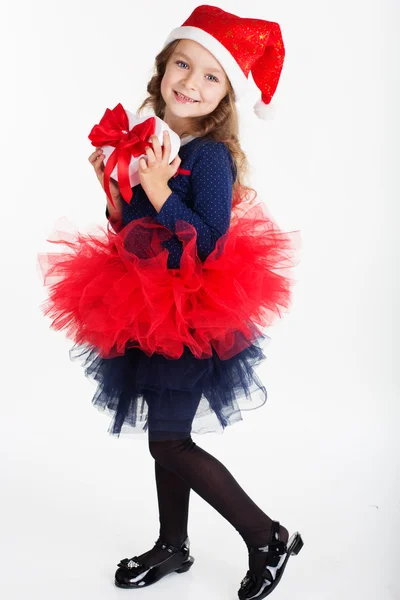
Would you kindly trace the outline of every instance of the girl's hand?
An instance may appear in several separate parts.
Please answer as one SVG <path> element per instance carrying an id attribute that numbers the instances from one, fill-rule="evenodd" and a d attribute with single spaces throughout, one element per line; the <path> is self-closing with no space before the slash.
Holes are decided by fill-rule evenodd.
<path id="1" fill-rule="evenodd" d="M 138 171 L 140 183 L 148 197 L 166 188 L 169 180 L 176 172 L 181 162 L 179 155 L 169 164 L 169 160 L 171 152 L 171 146 L 169 134 L 165 130 L 163 136 L 164 144 L 162 148 L 157 136 L 153 135 L 151 139 L 154 148 L 146 147 L 147 163 L 143 156 L 139 161 L 139 171 Z"/>
<path id="2" fill-rule="evenodd" d="M 96 150 L 90 155 L 88 159 L 94 168 L 97 177 L 104 191 L 104 160 L 105 156 L 103 152 L 101 147 L 96 147 Z M 118 201 L 120 200 L 121 196 L 119 188 L 118 183 L 114 178 L 110 178 L 110 192 L 116 206 L 118 206 Z"/>

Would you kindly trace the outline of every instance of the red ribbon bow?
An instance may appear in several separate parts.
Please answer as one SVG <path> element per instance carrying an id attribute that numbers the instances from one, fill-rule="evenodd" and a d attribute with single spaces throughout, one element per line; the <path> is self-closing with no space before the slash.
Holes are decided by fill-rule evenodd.
<path id="1" fill-rule="evenodd" d="M 130 130 L 128 117 L 123 107 L 120 102 L 113 110 L 107 108 L 99 124 L 93 127 L 88 137 L 94 147 L 109 145 L 115 148 L 107 161 L 104 172 L 104 187 L 106 194 L 112 205 L 115 208 L 109 187 L 111 174 L 116 164 L 118 164 L 118 182 L 122 197 L 129 203 L 132 197 L 132 191 L 129 178 L 129 165 L 132 157 L 136 157 L 145 154 L 145 148 L 152 145 L 149 139 L 155 132 L 155 117 L 151 117 L 143 122 L 136 125 Z"/>

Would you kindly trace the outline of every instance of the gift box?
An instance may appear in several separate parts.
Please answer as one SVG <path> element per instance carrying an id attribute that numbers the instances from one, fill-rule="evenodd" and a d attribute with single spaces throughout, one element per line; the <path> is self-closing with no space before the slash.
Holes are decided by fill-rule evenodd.
<path id="1" fill-rule="evenodd" d="M 110 191 L 109 184 L 111 177 L 118 182 L 121 194 L 125 201 L 130 203 L 132 196 L 132 188 L 139 184 L 139 161 L 141 157 L 147 158 L 145 151 L 146 146 L 152 147 L 151 136 L 155 134 L 163 146 L 163 132 L 168 130 L 171 147 L 169 162 L 170 164 L 177 155 L 180 147 L 180 137 L 161 119 L 155 115 L 140 117 L 128 111 L 119 103 L 113 110 L 107 109 L 99 123 L 93 127 L 88 137 L 94 147 L 102 147 L 105 156 L 104 163 L 104 189 L 112 205 L 114 206 Z"/>

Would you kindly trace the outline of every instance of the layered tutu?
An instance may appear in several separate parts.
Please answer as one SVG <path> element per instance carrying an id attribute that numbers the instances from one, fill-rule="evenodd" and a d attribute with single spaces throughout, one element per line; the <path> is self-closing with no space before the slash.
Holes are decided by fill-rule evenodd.
<path id="1" fill-rule="evenodd" d="M 94 348 L 75 345 L 70 352 L 70 359 L 84 366 L 86 376 L 97 384 L 97 389 L 91 402 L 96 408 L 112 417 L 108 430 L 111 435 L 148 433 L 151 439 L 174 439 L 176 432 L 191 432 L 196 434 L 213 433 L 222 433 L 226 427 L 242 420 L 242 412 L 260 407 L 267 401 L 267 390 L 254 369 L 266 358 L 262 346 L 270 339 L 263 335 L 259 340 L 232 358 L 223 361 L 214 353 L 210 359 L 196 359 L 186 347 L 180 359 L 169 359 L 156 353 L 149 357 L 138 348 L 130 348 L 121 356 L 103 359 Z"/>
<path id="2" fill-rule="evenodd" d="M 146 431 L 148 414 L 147 393 L 165 395 L 168 390 L 201 397 L 193 422 L 193 432 L 215 431 L 241 419 L 241 410 L 256 408 L 266 401 L 266 391 L 254 369 L 265 357 L 262 347 L 269 338 L 263 330 L 290 308 L 292 281 L 290 271 L 297 261 L 300 244 L 299 232 L 282 232 L 267 214 L 263 203 L 249 204 L 243 202 L 233 211 L 230 230 L 217 241 L 214 251 L 203 261 L 198 258 L 195 227 L 183 221 L 176 223 L 176 235 L 183 247 L 179 270 L 167 268 L 168 251 L 162 244 L 174 234 L 150 217 L 142 217 L 129 223 L 117 233 L 110 225 L 96 234 L 58 232 L 50 242 L 68 246 L 65 252 L 40 254 L 38 260 L 49 294 L 41 310 L 52 319 L 51 327 L 63 331 L 75 344 L 70 357 L 83 359 L 86 374 L 99 383 L 93 402 L 100 409 L 109 411 L 114 417 L 109 432 L 118 436 L 126 425 L 131 432 Z M 205 426 L 204 416 L 213 418 Z"/>

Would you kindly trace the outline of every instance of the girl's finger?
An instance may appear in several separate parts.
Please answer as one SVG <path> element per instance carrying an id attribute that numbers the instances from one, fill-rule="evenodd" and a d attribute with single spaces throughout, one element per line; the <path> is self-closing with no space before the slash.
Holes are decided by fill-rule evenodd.
<path id="1" fill-rule="evenodd" d="M 102 170 L 104 169 L 103 161 L 103 157 L 101 156 L 99 156 L 91 163 L 95 171 Z"/>
<path id="2" fill-rule="evenodd" d="M 153 150 L 156 160 L 162 160 L 162 148 L 159 140 L 157 136 L 155 135 L 154 134 L 151 138 L 152 143 L 153 147 Z"/>
<path id="3" fill-rule="evenodd" d="M 145 147 L 147 148 L 145 149 L 148 160 L 148 166 L 149 164 L 153 164 L 156 162 L 155 157 L 153 150 L 149 147 Z"/>
<path id="4" fill-rule="evenodd" d="M 171 146 L 169 133 L 165 130 L 163 133 L 163 142 L 164 146 L 163 151 L 163 160 L 167 165 L 169 162 L 171 151 Z"/>
<path id="5" fill-rule="evenodd" d="M 101 156 L 104 156 L 101 148 L 99 148 L 89 156 L 88 160 L 92 163 L 96 160 Z"/>
<path id="6" fill-rule="evenodd" d="M 139 160 L 139 169 L 143 171 L 146 171 L 147 169 L 147 165 L 146 161 L 142 156 Z"/>
<path id="7" fill-rule="evenodd" d="M 181 162 L 179 155 L 178 154 L 170 164 L 169 166 L 171 170 L 172 175 L 170 176 L 174 176 L 177 173 L 179 166 Z"/>
<path id="8" fill-rule="evenodd" d="M 181 162 L 181 158 L 180 158 L 179 154 L 178 154 L 171 163 L 170 167 L 174 167 L 178 168 Z"/>

